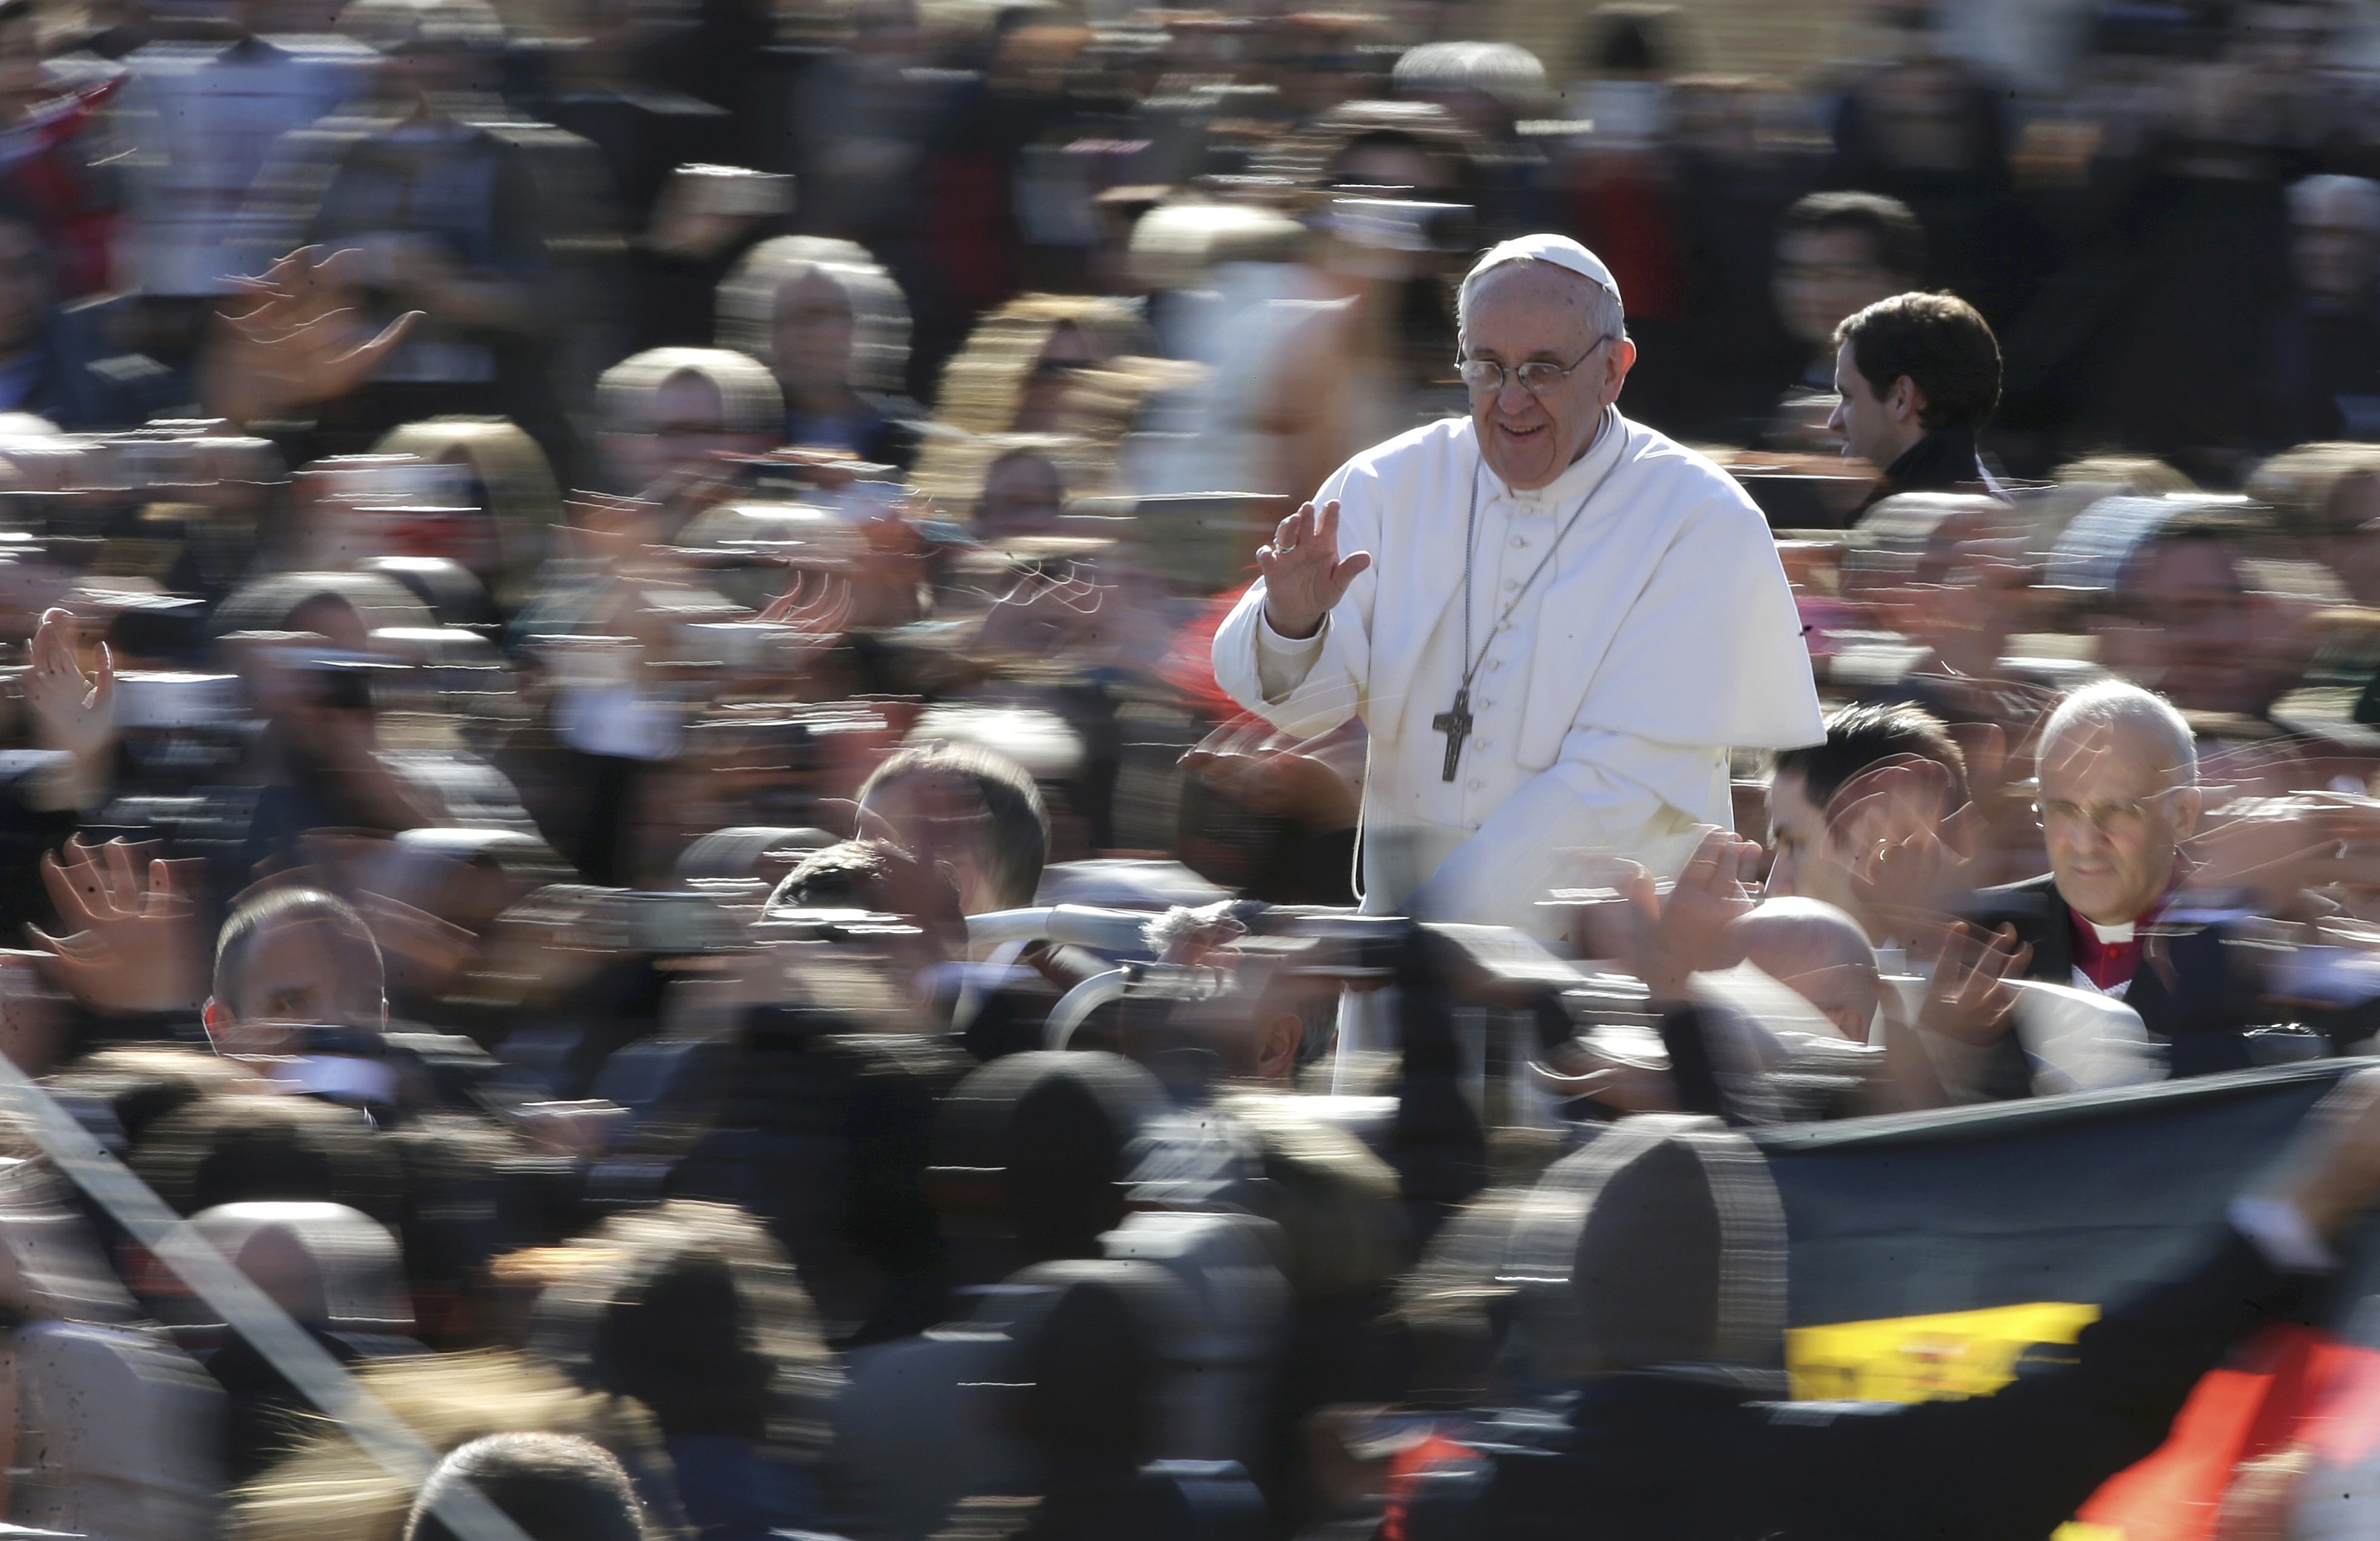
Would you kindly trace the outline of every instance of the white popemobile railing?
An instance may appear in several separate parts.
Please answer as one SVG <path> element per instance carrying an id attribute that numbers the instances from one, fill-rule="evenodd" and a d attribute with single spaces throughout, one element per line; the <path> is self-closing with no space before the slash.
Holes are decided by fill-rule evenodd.
<path id="1" fill-rule="evenodd" d="M 970 948 L 979 950 L 1038 941 L 1079 946 L 1107 956 L 1145 952 L 1144 930 L 1151 917 L 1147 912 L 1111 910 L 1080 905 L 1062 905 L 1008 910 L 968 917 L 967 924 Z M 1043 1045 L 1048 1050 L 1068 1049 L 1074 1033 L 1097 1008 L 1122 998 L 1127 986 L 1127 971 L 1118 968 L 1102 972 L 1075 986 L 1053 1006 L 1045 1025 Z M 972 1016 L 966 1002 L 961 1008 Z"/>

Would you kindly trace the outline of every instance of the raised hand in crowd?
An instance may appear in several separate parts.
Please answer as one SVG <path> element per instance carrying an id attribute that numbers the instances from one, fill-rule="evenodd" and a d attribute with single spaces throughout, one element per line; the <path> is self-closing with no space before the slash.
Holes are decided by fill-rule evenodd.
<path id="1" fill-rule="evenodd" d="M 1706 831 L 1667 895 L 1659 897 L 1657 908 L 1647 906 L 1655 890 L 1641 873 L 1629 892 L 1645 940 L 1642 945 L 1643 976 L 1656 1003 L 1682 1001 L 1691 975 L 1734 964 L 1728 929 L 1755 905 L 1753 888 L 1763 855 L 1757 843 L 1719 829 Z"/>
<path id="2" fill-rule="evenodd" d="M 471 932 L 396 899 L 369 891 L 358 893 L 356 905 L 382 953 L 391 988 L 419 998 L 434 998 L 452 989 L 477 955 L 477 941 Z"/>
<path id="3" fill-rule="evenodd" d="M 2013 981 L 2022 977 L 2032 949 L 2018 941 L 2010 927 L 1986 934 L 1969 925 L 1945 927 L 1934 950 L 1935 965 L 1926 980 L 1916 1025 L 1925 1032 L 1976 1048 L 1997 1041 L 2010 1026 L 2015 1002 Z"/>
<path id="4" fill-rule="evenodd" d="M 1224 723 L 1183 756 L 1184 769 L 1253 812 L 1296 820 L 1312 829 L 1330 831 L 1352 828 L 1359 815 L 1366 740 L 1359 724 L 1351 723 L 1310 738 L 1289 734 L 1256 718 Z"/>
<path id="5" fill-rule="evenodd" d="M 2337 1238 L 2380 1198 L 2380 1070 L 2363 1069 L 2347 1077 L 2314 1108 L 2295 1137 L 2290 1157 L 2270 1190 L 2287 1200 L 2319 1236 Z"/>
<path id="6" fill-rule="evenodd" d="M 1543 1089 L 1560 1099 L 1586 1099 L 1621 1114 L 1666 1112 L 1677 1110 L 1677 1097 L 1669 1066 L 1650 1060 L 1634 1058 L 1600 1045 L 1575 1039 L 1550 1050 L 1543 1061 L 1531 1063 L 1532 1079 Z"/>
<path id="7" fill-rule="evenodd" d="M 201 863 L 154 858 L 151 847 L 114 839 L 94 850 L 76 836 L 64 845 L 65 859 L 43 855 L 42 878 L 65 929 L 57 937 L 29 925 L 28 932 L 45 954 L 51 974 L 79 1004 L 105 1015 L 157 1014 L 195 1010 L 209 995 L 208 944 L 191 894 Z"/>
<path id="8" fill-rule="evenodd" d="M 2380 884 L 2380 801 L 2350 794 L 2313 791 L 2277 797 L 2237 798 L 2208 811 L 2186 848 L 2185 888 L 2211 903 L 2246 903 L 2258 913 L 2283 919 L 2309 919 L 2341 909 L 2356 914 Z"/>
<path id="9" fill-rule="evenodd" d="M 38 746 L 67 753 L 72 757 L 70 796 L 75 807 L 95 807 L 108 785 L 115 736 L 115 680 L 112 652 L 104 641 L 97 647 L 91 672 L 86 675 L 76 656 L 77 621 L 71 611 L 55 607 L 43 612 L 32 639 L 30 663 L 23 677 L 23 688 Z"/>
<path id="10" fill-rule="evenodd" d="M 1728 936 L 1729 928 L 1755 905 L 1754 887 L 1762 858 L 1760 846 L 1726 830 L 1707 829 L 1667 893 L 1641 863 L 1604 854 L 1581 855 L 1578 863 L 1592 890 L 1610 896 L 1583 918 L 1585 949 L 1644 980 L 1657 1006 L 1674 1005 L 1686 1000 L 1688 981 L 1694 973 L 1729 967 L 1742 960 Z"/>
<path id="11" fill-rule="evenodd" d="M 1973 886 L 1979 817 L 1973 804 L 1956 804 L 1950 774 L 1939 764 L 1912 756 L 1899 756 L 1848 780 L 1829 803 L 1825 814 L 1849 863 L 1843 883 L 1871 937 L 1903 939 L 1930 930 L 1938 918 L 1954 914 Z"/>
<path id="12" fill-rule="evenodd" d="M 1087 564 L 1070 561 L 1053 564 L 1054 570 L 1037 567 L 1022 576 L 986 613 L 974 638 L 973 651 L 978 658 L 1052 657 L 1094 647 L 1101 636 L 1103 613 L 1110 601 L 1109 590 L 1092 576 Z"/>
<path id="13" fill-rule="evenodd" d="M 357 290 L 362 277 L 357 253 L 306 247 L 277 261 L 262 276 L 239 280 L 243 293 L 219 310 L 199 366 L 200 396 L 210 413 L 239 425 L 258 424 L 303 414 L 349 394 L 367 382 L 420 319 L 420 311 L 407 311 L 373 334 L 364 323 Z"/>
<path id="14" fill-rule="evenodd" d="M 837 576 L 803 567 L 795 569 L 785 591 L 757 613 L 756 620 L 783 625 L 797 634 L 825 637 L 838 636 L 849 625 L 855 607 L 850 583 Z"/>

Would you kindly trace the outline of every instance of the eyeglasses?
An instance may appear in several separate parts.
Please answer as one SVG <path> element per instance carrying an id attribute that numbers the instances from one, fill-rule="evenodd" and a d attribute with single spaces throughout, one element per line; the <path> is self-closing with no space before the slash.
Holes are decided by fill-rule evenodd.
<path id="1" fill-rule="evenodd" d="M 1606 334 L 1568 367 L 1536 359 L 1509 368 L 1492 359 L 1458 358 L 1458 371 L 1467 389 L 1475 394 L 1497 394 L 1502 391 L 1508 372 L 1532 395 L 1541 396 L 1556 388 L 1601 347 L 1618 335 Z"/>
<path id="2" fill-rule="evenodd" d="M 2033 806 L 2037 823 L 2047 833 L 2079 833 L 2086 825 L 2107 837 L 2135 837 L 2146 828 L 2151 811 L 2180 788 L 2169 788 L 2143 798 L 2084 805 L 2060 800 L 2041 800 Z"/>

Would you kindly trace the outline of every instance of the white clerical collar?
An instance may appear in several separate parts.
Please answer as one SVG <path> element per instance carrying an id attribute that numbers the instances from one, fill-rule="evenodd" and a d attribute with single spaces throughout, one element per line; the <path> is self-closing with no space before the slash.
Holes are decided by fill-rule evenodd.
<path id="1" fill-rule="evenodd" d="M 2084 918 L 2083 922 L 2095 934 L 2097 940 L 2104 945 L 2126 944 L 2135 940 L 2136 922 L 2130 922 L 2114 925 L 2102 925 Z"/>
<path id="2" fill-rule="evenodd" d="M 1513 490 L 1490 471 L 1488 484 L 1493 491 L 1518 504 L 1570 507 L 1585 496 L 1620 455 L 1626 437 L 1625 426 L 1615 406 L 1608 406 L 1588 449 L 1552 482 L 1544 487 L 1531 490 Z M 1474 425 L 1475 446 L 1477 443 L 1475 421 Z"/>

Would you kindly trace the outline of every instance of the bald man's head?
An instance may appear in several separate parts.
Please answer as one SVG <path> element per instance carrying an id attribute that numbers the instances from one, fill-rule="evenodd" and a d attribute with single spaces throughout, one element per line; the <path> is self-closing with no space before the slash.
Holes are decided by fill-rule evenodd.
<path id="1" fill-rule="evenodd" d="M 1795 991 L 1829 1020 L 1847 1040 L 1864 1044 L 1882 992 L 1874 952 L 1860 925 L 1842 910 L 1820 901 L 1799 897 L 1779 897 L 1766 901 L 1734 922 L 1730 933 L 1745 960 Z"/>

